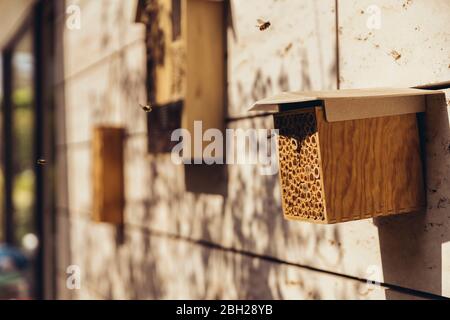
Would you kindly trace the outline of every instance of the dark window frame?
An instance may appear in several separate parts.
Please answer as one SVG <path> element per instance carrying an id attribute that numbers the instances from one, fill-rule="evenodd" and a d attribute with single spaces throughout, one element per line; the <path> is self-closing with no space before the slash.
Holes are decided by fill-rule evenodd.
<path id="1" fill-rule="evenodd" d="M 13 87 L 13 53 L 20 40 L 30 31 L 32 32 L 33 76 L 32 81 L 34 100 L 32 104 L 34 115 L 34 127 L 33 156 L 35 160 L 40 159 L 45 151 L 50 159 L 54 159 L 54 141 L 46 142 L 46 138 L 52 136 L 53 122 L 44 112 L 54 107 L 52 102 L 50 107 L 45 101 L 49 93 L 44 81 L 51 81 L 51 75 L 47 73 L 49 60 L 47 56 L 49 49 L 52 44 L 44 35 L 48 36 L 48 29 L 44 25 L 49 23 L 46 19 L 53 18 L 54 0 L 41 0 L 32 6 L 21 24 L 9 41 L 0 50 L 2 54 L 3 118 L 3 142 L 2 146 L 3 150 L 4 186 L 3 204 L 4 210 L 3 221 L 4 241 L 8 244 L 14 244 L 15 240 L 14 233 L 14 218 L 12 197 L 13 179 L 13 125 L 12 120 L 13 103 L 12 99 Z M 55 270 L 54 261 L 54 247 L 46 244 L 53 242 L 53 230 L 54 226 L 55 208 L 52 197 L 50 201 L 49 194 L 53 181 L 49 182 L 49 178 L 42 167 L 35 165 L 34 169 L 35 179 L 34 223 L 37 236 L 39 240 L 39 245 L 36 253 L 33 298 L 40 299 L 52 297 L 55 292 L 55 277 L 48 271 Z M 44 250 L 50 251 L 44 255 Z M 49 282 L 47 277 L 52 277 Z"/>

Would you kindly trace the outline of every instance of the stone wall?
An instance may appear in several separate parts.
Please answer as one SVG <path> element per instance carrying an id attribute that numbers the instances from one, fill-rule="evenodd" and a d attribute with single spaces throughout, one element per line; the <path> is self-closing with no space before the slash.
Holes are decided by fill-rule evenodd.
<path id="1" fill-rule="evenodd" d="M 228 165 L 226 177 L 220 179 L 224 192 L 220 194 L 186 191 L 184 166 L 173 165 L 169 155 L 152 155 L 147 152 L 147 132 L 146 115 L 140 109 L 138 103 L 146 100 L 145 77 L 145 31 L 142 25 L 133 23 L 136 1 L 110 0 L 68 0 L 60 3 L 56 42 L 58 63 L 55 87 L 58 115 L 57 172 L 58 176 L 57 231 L 58 298 L 126 299 L 131 298 L 192 298 L 361 299 L 418 298 L 421 292 L 450 296 L 450 141 L 448 108 L 430 111 L 427 139 L 428 210 L 424 212 L 331 225 L 318 225 L 284 220 L 282 216 L 278 176 L 260 176 L 256 165 Z M 228 31 L 228 93 L 227 126 L 231 128 L 270 128 L 274 124 L 270 117 L 247 118 L 247 110 L 253 101 L 280 91 L 388 86 L 411 86 L 450 79 L 450 35 L 447 26 L 450 16 L 450 4 L 445 0 L 389 0 L 375 1 L 381 10 L 381 30 L 367 29 L 368 8 L 374 1 L 339 0 L 338 19 L 334 0 L 233 0 L 231 4 Z M 124 228 L 91 222 L 91 132 L 95 124 L 121 124 L 127 128 L 125 155 L 126 203 Z M 82 14 L 81 30 L 70 30 L 65 27 L 65 5 L 79 4 Z M 82 273 L 81 290 L 66 289 L 67 265 L 79 265 Z M 368 287 L 364 281 L 379 271 L 386 286 Z M 270 20 L 272 26 L 262 33 L 255 26 L 257 18 Z M 392 290 L 392 284 L 407 290 Z"/>

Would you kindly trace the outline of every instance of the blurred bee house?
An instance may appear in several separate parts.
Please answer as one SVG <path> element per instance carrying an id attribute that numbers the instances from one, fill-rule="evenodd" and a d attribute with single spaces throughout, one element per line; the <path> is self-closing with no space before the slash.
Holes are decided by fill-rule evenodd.
<path id="1" fill-rule="evenodd" d="M 320 223 L 334 223 L 416 211 L 425 208 L 426 202 L 421 147 L 417 114 L 446 102 L 444 92 L 413 89 L 354 89 L 350 90 L 285 93 L 256 102 L 251 110 L 274 111 L 274 127 L 279 129 L 278 150 L 283 213 L 285 218 Z"/>
<path id="2" fill-rule="evenodd" d="M 123 224 L 124 195 L 124 154 L 123 156 L 125 131 L 124 128 L 109 126 L 97 126 L 93 132 L 93 144 L 92 148 L 93 160 L 93 220 L 96 222 L 104 222 L 119 225 Z"/>
<path id="3" fill-rule="evenodd" d="M 226 6 L 224 1 L 198 0 L 139 0 L 135 21 L 145 23 L 147 31 L 147 69 L 148 77 L 147 82 L 149 101 L 155 108 L 149 115 L 149 147 L 158 151 L 163 148 L 152 148 L 153 144 L 150 140 L 157 140 L 162 137 L 158 132 L 165 131 L 165 140 L 170 140 L 170 133 L 175 129 L 180 127 L 194 133 L 194 121 L 202 121 L 203 132 L 210 128 L 224 129 L 225 78 L 225 64 Z"/>

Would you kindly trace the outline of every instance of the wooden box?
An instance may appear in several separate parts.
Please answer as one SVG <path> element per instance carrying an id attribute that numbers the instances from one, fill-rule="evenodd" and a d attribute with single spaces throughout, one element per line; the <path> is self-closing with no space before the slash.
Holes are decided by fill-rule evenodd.
<path id="1" fill-rule="evenodd" d="M 279 173 L 282 195 L 282 205 L 285 218 L 303 220 L 318 223 L 334 223 L 415 211 L 425 208 L 426 202 L 420 137 L 417 117 L 417 113 L 425 112 L 437 100 L 430 98 L 443 92 L 412 89 L 369 89 L 365 90 L 346 90 L 323 92 L 284 93 L 278 96 L 257 102 L 251 110 L 275 111 L 274 118 L 275 129 L 279 129 L 278 143 Z"/>
<path id="2" fill-rule="evenodd" d="M 108 126 L 94 127 L 92 148 L 93 160 L 93 220 L 97 222 L 104 222 L 119 225 L 123 224 L 124 194 L 124 139 L 125 133 L 124 128 Z"/>
<path id="3" fill-rule="evenodd" d="M 149 101 L 155 109 L 177 105 L 182 107 L 182 114 L 180 120 L 179 127 L 188 130 L 193 136 L 195 122 L 201 121 L 203 131 L 213 128 L 223 130 L 224 124 L 226 93 L 226 2 L 213 0 L 139 0 L 137 10 L 136 21 L 146 23 L 147 35 L 147 47 L 148 91 Z M 201 158 L 202 154 L 192 145 L 185 148 L 190 150 L 187 159 Z M 158 119 L 150 119 L 154 122 L 149 124 L 149 128 L 159 128 Z M 221 158 L 223 154 L 217 154 L 216 158 Z M 174 113 L 175 118 L 178 122 L 178 114 Z M 158 137 L 149 136 L 150 140 Z M 208 144 L 204 141 L 203 148 Z M 150 129 L 149 133 L 155 132 Z M 167 117 L 173 116 L 169 113 Z"/>

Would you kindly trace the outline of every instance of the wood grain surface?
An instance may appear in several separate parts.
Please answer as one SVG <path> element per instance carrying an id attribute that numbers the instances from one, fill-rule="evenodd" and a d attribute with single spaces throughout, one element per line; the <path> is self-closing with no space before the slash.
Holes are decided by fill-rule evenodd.
<path id="1" fill-rule="evenodd" d="M 405 212 L 415 211 L 426 206 L 416 113 L 410 114 L 330 123 L 325 120 L 322 108 L 316 108 L 316 113 L 321 153 L 328 218 L 329 222 L 337 222 Z"/>
<path id="2" fill-rule="evenodd" d="M 115 224 L 123 224 L 124 195 L 124 184 L 123 153 L 124 129 L 117 127 L 109 127 L 103 126 L 94 128 L 93 139 L 93 220 L 97 222 L 105 222 Z"/>

